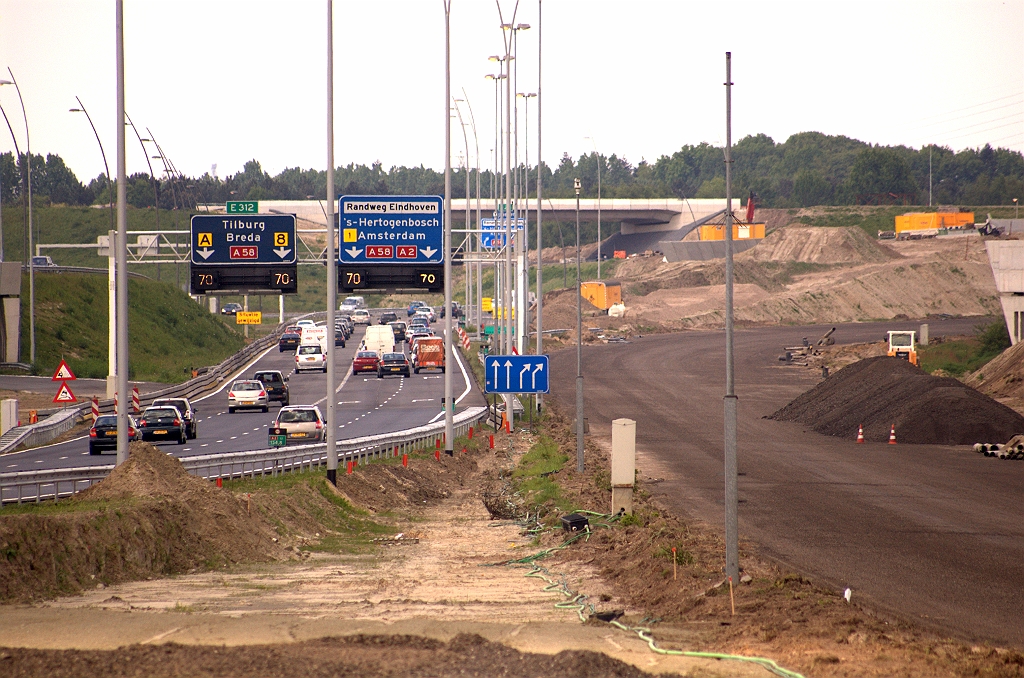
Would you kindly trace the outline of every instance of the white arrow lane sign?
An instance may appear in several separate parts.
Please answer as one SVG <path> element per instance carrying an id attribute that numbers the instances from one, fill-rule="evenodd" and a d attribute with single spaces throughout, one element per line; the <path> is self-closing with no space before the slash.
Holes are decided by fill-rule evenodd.
<path id="1" fill-rule="evenodd" d="M 362 251 L 362 249 L 353 247 L 345 250 L 352 258 L 357 258 Z"/>
<path id="2" fill-rule="evenodd" d="M 523 376 L 529 372 L 531 367 L 530 363 L 525 363 L 519 375 L 519 386 L 520 390 L 524 390 L 523 383 Z"/>
<path id="3" fill-rule="evenodd" d="M 282 259 L 286 258 L 291 251 L 291 249 L 279 248 L 272 250 Z"/>
<path id="4" fill-rule="evenodd" d="M 205 248 L 197 251 L 197 253 L 201 255 L 204 260 L 209 258 L 212 254 L 216 253 L 214 249 Z"/>
<path id="5" fill-rule="evenodd" d="M 438 250 L 431 247 L 426 247 L 421 250 L 424 255 L 428 258 L 431 258 Z"/>
<path id="6" fill-rule="evenodd" d="M 538 363 L 534 368 L 532 375 L 532 384 L 531 388 L 535 390 L 536 386 L 537 372 L 543 371 L 544 367 L 544 363 Z"/>
<path id="7" fill-rule="evenodd" d="M 505 364 L 506 370 L 506 380 L 505 382 L 507 386 L 511 386 L 511 368 L 513 364 L 511 360 L 506 360 Z"/>
<path id="8" fill-rule="evenodd" d="M 498 386 L 498 376 L 499 364 L 496 360 L 493 364 L 494 374 L 493 384 L 495 388 Z"/>

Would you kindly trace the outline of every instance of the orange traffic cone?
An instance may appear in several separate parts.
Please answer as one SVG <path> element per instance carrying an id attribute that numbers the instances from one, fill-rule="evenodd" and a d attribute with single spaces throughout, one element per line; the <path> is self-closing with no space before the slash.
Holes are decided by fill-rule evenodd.
<path id="1" fill-rule="evenodd" d="M 862 425 L 859 427 L 857 436 L 856 443 L 861 444 L 865 442 Z"/>
<path id="2" fill-rule="evenodd" d="M 897 444 L 896 436 L 895 431 L 895 424 L 893 424 L 891 430 L 889 440 L 889 444 L 893 445 Z"/>

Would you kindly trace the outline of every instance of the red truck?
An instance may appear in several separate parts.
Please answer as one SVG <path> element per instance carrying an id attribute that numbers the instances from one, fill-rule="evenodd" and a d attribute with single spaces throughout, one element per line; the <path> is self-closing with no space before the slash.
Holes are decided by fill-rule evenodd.
<path id="1" fill-rule="evenodd" d="M 416 340 L 413 350 L 413 365 L 415 373 L 419 373 L 421 369 L 439 369 L 443 373 L 445 370 L 445 359 L 444 342 L 443 338 L 437 337 L 424 337 Z"/>

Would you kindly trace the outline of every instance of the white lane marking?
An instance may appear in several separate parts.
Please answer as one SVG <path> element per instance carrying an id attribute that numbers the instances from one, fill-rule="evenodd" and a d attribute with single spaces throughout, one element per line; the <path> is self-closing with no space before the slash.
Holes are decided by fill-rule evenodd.
<path id="1" fill-rule="evenodd" d="M 193 402 L 200 402 L 216 395 L 222 392 L 226 387 L 263 358 L 274 349 L 278 348 L 275 344 L 271 346 L 237 371 L 234 375 L 229 378 L 225 379 L 223 384 L 214 392 L 200 398 L 195 399 Z"/>
<path id="2" fill-rule="evenodd" d="M 339 401 L 338 403 L 339 405 L 348 404 L 357 404 L 361 402 L 362 401 Z"/>
<path id="3" fill-rule="evenodd" d="M 251 433 L 249 432 L 243 432 L 242 435 L 248 435 Z"/>
<path id="4" fill-rule="evenodd" d="M 467 374 L 466 369 L 460 354 L 461 352 L 453 348 L 453 352 L 463 377 L 466 387 L 462 394 L 455 401 L 456 406 L 471 392 L 472 386 Z M 429 423 L 433 423 L 446 414 L 443 411 L 431 419 Z"/>
<path id="5" fill-rule="evenodd" d="M 412 399 L 410 402 L 414 403 L 419 402 L 431 402 L 435 400 L 434 398 L 427 398 L 423 399 Z"/>
<path id="6" fill-rule="evenodd" d="M 237 439 L 237 436 L 231 436 L 230 439 L 232 440 Z"/>
<path id="7" fill-rule="evenodd" d="M 208 445 L 208 443 L 203 443 L 205 444 L 201 444 L 200 447 L 207 447 Z"/>
<path id="8" fill-rule="evenodd" d="M 17 464 L 11 464 L 6 467 L 8 468 L 13 468 L 17 466 Z"/>
<path id="9" fill-rule="evenodd" d="M 215 441 L 216 444 L 220 444 L 224 442 L 224 440 L 219 440 Z"/>
<path id="10" fill-rule="evenodd" d="M 58 460 L 64 460 L 68 458 L 67 456 L 63 456 L 58 458 L 60 459 Z"/>
<path id="11" fill-rule="evenodd" d="M 39 460 L 35 460 L 34 464 L 35 463 L 42 463 L 45 461 L 41 459 Z"/>

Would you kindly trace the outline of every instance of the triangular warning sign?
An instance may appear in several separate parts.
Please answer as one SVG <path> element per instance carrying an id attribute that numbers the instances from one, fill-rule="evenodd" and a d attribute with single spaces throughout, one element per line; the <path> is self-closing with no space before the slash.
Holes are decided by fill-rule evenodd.
<path id="1" fill-rule="evenodd" d="M 55 403 L 72 403 L 77 402 L 77 399 L 66 383 L 62 383 L 60 388 L 53 401 Z"/>
<path id="2" fill-rule="evenodd" d="M 50 381 L 66 381 L 75 380 L 76 378 L 65 361 L 62 359 L 58 368 Z"/>

